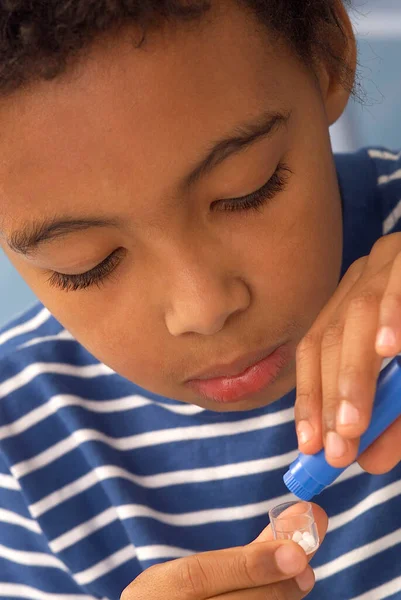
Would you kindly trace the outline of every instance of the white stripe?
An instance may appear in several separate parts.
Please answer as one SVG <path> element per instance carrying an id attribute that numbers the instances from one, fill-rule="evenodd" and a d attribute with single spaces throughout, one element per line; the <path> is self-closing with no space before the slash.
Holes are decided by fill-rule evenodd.
<path id="1" fill-rule="evenodd" d="M 397 577 L 391 581 L 380 586 L 370 590 L 363 594 L 353 598 L 352 600 L 382 600 L 391 596 L 396 593 L 401 591 L 401 577 Z"/>
<path id="2" fill-rule="evenodd" d="M 399 169 L 393 173 L 389 175 L 383 175 L 378 178 L 378 183 L 379 185 L 383 185 L 393 181 L 401 179 L 401 169 Z"/>
<path id="3" fill-rule="evenodd" d="M 112 506 L 101 513 L 56 538 L 49 542 L 49 545 L 53 553 L 59 552 L 74 544 L 113 522 L 119 520 L 119 512 L 121 507 Z"/>
<path id="4" fill-rule="evenodd" d="M 68 571 L 65 565 L 59 560 L 57 558 L 45 553 L 37 552 L 15 550 L 0 544 L 0 557 L 1 557 L 13 562 L 30 566 L 51 567 L 60 569 L 64 571 Z"/>
<path id="5" fill-rule="evenodd" d="M 166 558 L 178 558 L 193 555 L 195 551 L 172 546 L 160 545 L 148 545 L 150 546 L 136 547 L 136 553 L 139 561 L 147 561 L 155 559 Z"/>
<path id="6" fill-rule="evenodd" d="M 173 526 L 193 526 L 203 525 L 218 521 L 250 519 L 267 513 L 269 507 L 292 500 L 293 496 L 289 494 L 262 502 L 225 508 L 190 512 L 190 513 L 173 514 L 160 512 L 143 505 L 131 505 L 111 507 L 98 515 L 55 538 L 49 543 L 53 552 L 59 552 L 83 539 L 95 531 L 100 529 L 114 521 L 137 517 L 143 517 L 152 518 L 163 523 Z M 342 474 L 342 478 L 338 478 L 335 483 L 339 483 L 345 479 L 364 473 L 356 462 L 347 472 Z M 38 506 L 40 502 L 30 507 L 31 514 L 44 514 L 43 506 Z M 38 509 L 42 507 L 42 513 Z"/>
<path id="7" fill-rule="evenodd" d="M 27 585 L 4 582 L 0 581 L 0 597 L 4 597 L 8 600 L 11 598 L 26 598 L 29 600 L 95 600 L 95 598 L 91 596 L 79 594 L 50 593 Z"/>
<path id="8" fill-rule="evenodd" d="M 114 374 L 114 372 L 105 365 L 101 363 L 90 365 L 78 366 L 59 363 L 33 363 L 26 367 L 17 374 L 0 384 L 0 399 L 5 397 L 20 388 L 26 385 L 39 375 L 46 374 L 56 374 L 67 375 L 82 378 L 93 378 L 101 376 Z"/>
<path id="9" fill-rule="evenodd" d="M 401 481 L 396 481 L 372 493 L 350 509 L 338 515 L 331 517 L 328 531 L 332 531 L 349 523 L 360 516 L 364 513 L 400 495 L 401 493 Z"/>
<path id="10" fill-rule="evenodd" d="M 173 413 L 191 416 L 205 410 L 193 405 L 184 404 L 176 406 L 171 405 L 166 405 L 150 400 L 139 395 L 133 395 L 111 400 L 87 400 L 77 396 L 60 394 L 53 396 L 44 404 L 26 414 L 18 419 L 0 427 L 0 441 L 19 434 L 34 426 L 59 410 L 71 406 L 79 406 L 89 411 L 96 413 L 115 413 L 125 411 L 129 411 L 150 405 L 156 405 Z"/>
<path id="11" fill-rule="evenodd" d="M 316 580 L 322 580 L 369 558 L 396 545 L 401 543 L 401 529 L 399 529 L 379 539 L 341 555 L 341 556 L 315 569 Z"/>
<path id="12" fill-rule="evenodd" d="M 35 533 L 41 534 L 42 532 L 37 522 L 36 522 L 31 519 L 27 518 L 5 509 L 0 508 L 0 521 L 10 524 L 18 525 Z"/>
<path id="13" fill-rule="evenodd" d="M 66 330 L 62 330 L 59 334 L 33 338 L 33 339 L 18 346 L 18 349 L 21 349 L 35 345 L 45 342 L 65 340 L 70 341 L 76 341 L 74 337 Z"/>
<path id="14" fill-rule="evenodd" d="M 388 151 L 379 150 L 375 149 L 370 149 L 369 151 L 368 149 L 368 154 L 371 158 L 375 158 L 385 160 L 396 161 L 400 159 L 401 157 L 401 152 L 396 154 Z"/>
<path id="15" fill-rule="evenodd" d="M 287 494 L 267 501 L 227 508 L 214 509 L 177 514 L 173 513 L 164 513 L 152 509 L 147 506 L 135 504 L 131 504 L 123 506 L 114 506 L 107 509 L 103 512 L 52 540 L 49 544 L 53 552 L 60 552 L 78 542 L 98 530 L 115 521 L 143 517 L 151 518 L 165 524 L 180 527 L 189 527 L 209 524 L 214 522 L 237 521 L 253 518 L 267 513 L 269 508 L 294 499 L 293 494 Z M 168 554 L 157 554 L 157 548 L 163 548 L 165 553 L 165 546 L 153 546 L 151 558 L 155 559 L 169 557 L 176 558 L 184 554 L 173 554 L 174 548 L 169 547 Z M 363 473 L 362 469 L 355 463 L 349 470 L 347 478 Z M 334 528 L 339 527 L 342 523 L 338 522 Z M 140 548 L 137 548 L 137 555 L 140 556 Z M 188 554 L 192 553 L 188 550 L 184 550 Z M 340 477 L 336 482 L 340 482 Z"/>
<path id="16" fill-rule="evenodd" d="M 168 525 L 180 527 L 188 527 L 209 524 L 215 522 L 221 522 L 239 520 L 244 520 L 267 513 L 271 505 L 289 501 L 293 498 L 292 494 L 288 493 L 278 498 L 252 504 L 182 513 L 167 513 L 155 510 L 145 505 L 133 504 L 110 507 L 95 517 L 83 523 L 54 539 L 49 544 L 53 552 L 61 551 L 114 521 L 136 518 L 151 518 Z"/>
<path id="17" fill-rule="evenodd" d="M 53 540 L 49 544 L 54 552 L 61 551 L 99 529 L 118 519 L 122 520 L 140 518 L 150 518 L 171 526 L 182 527 L 190 527 L 209 524 L 217 522 L 240 521 L 266 514 L 271 506 L 293 500 L 293 495 L 289 493 L 279 498 L 257 503 L 232 507 L 204 510 L 177 514 L 158 511 L 144 505 L 133 504 L 109 508 L 99 515 Z"/>
<path id="18" fill-rule="evenodd" d="M 136 557 L 136 552 L 134 546 L 129 545 L 111 555 L 89 568 L 74 575 L 74 579 L 81 585 L 88 584 L 101 577 L 113 570 L 117 567 L 131 559 Z"/>
<path id="19" fill-rule="evenodd" d="M 23 476 L 53 462 L 62 456 L 76 448 L 82 443 L 93 441 L 98 441 L 106 444 L 113 448 L 122 451 L 137 449 L 181 441 L 186 441 L 198 439 L 205 439 L 242 434 L 248 432 L 261 430 L 274 426 L 294 421 L 294 409 L 290 408 L 279 412 L 234 422 L 219 424 L 210 424 L 150 431 L 145 433 L 119 438 L 108 436 L 98 431 L 90 429 L 80 429 L 73 431 L 70 436 L 48 448 L 34 457 L 16 464 L 10 469 L 13 475 L 18 479 Z"/>
<path id="20" fill-rule="evenodd" d="M 159 473 L 147 476 L 136 475 L 120 467 L 111 465 L 105 465 L 98 467 L 71 483 L 55 491 L 29 507 L 31 514 L 36 518 L 58 505 L 74 496 L 79 494 L 102 481 L 113 478 L 121 478 L 145 488 L 152 489 L 199 482 L 208 482 L 246 476 L 267 472 L 287 466 L 297 457 L 297 450 L 286 454 L 274 457 L 219 466 Z"/>
<path id="21" fill-rule="evenodd" d="M 98 515 L 52 540 L 49 545 L 54 553 L 60 552 L 83 539 L 91 534 L 115 521 L 136 518 L 151 518 L 170 526 L 187 527 L 209 524 L 215 522 L 221 522 L 243 520 L 253 518 L 267 513 L 271 506 L 280 504 L 294 499 L 293 495 L 289 493 L 280 497 L 257 503 L 224 508 L 190 512 L 186 513 L 166 513 L 154 510 L 147 506 L 134 504 L 110 507 Z M 349 470 L 347 477 L 354 476 L 363 472 L 356 463 Z M 340 518 L 331 530 L 345 524 Z M 349 522 L 355 517 L 348 510 L 347 515 Z M 154 559 L 163 557 L 153 554 Z M 168 556 L 173 556 L 170 548 Z"/>
<path id="22" fill-rule="evenodd" d="M 28 321 L 24 323 L 18 325 L 6 331 L 0 335 L 0 345 L 1 345 L 13 338 L 27 333 L 33 331 L 39 327 L 50 318 L 51 314 L 46 308 L 43 308 L 37 315 Z"/>
<path id="23" fill-rule="evenodd" d="M 385 235 L 390 232 L 397 223 L 401 217 L 401 199 L 396 206 L 383 223 L 382 229 L 383 235 Z"/>
<path id="24" fill-rule="evenodd" d="M 8 489 L 13 490 L 20 490 L 21 488 L 19 483 L 12 475 L 0 474 L 0 488 Z"/>

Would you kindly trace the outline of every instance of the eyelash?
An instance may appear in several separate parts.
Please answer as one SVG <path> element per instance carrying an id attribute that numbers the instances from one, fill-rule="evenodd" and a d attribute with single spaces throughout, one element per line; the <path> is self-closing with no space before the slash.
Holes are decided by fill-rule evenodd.
<path id="1" fill-rule="evenodd" d="M 100 286 L 107 278 L 111 276 L 125 253 L 125 248 L 118 248 L 98 265 L 86 273 L 71 275 L 62 274 L 54 271 L 48 279 L 49 286 L 57 287 L 65 291 L 74 291 L 86 289 L 94 285 Z M 280 163 L 276 170 L 267 182 L 258 190 L 248 195 L 239 198 L 227 199 L 213 202 L 211 206 L 220 206 L 217 210 L 221 210 L 230 212 L 252 210 L 259 211 L 263 204 L 284 189 L 288 180 L 288 174 L 292 172 L 285 163 Z"/>
<path id="2" fill-rule="evenodd" d="M 88 288 L 93 285 L 97 285 L 99 287 L 107 278 L 111 276 L 113 272 L 120 262 L 126 251 L 122 248 L 118 248 L 99 264 L 95 267 L 86 273 L 69 275 L 53 272 L 48 280 L 49 286 L 57 287 L 65 291 L 75 291 Z"/>
<path id="3" fill-rule="evenodd" d="M 259 211 L 262 205 L 264 205 L 267 200 L 271 199 L 280 192 L 284 190 L 287 183 L 289 175 L 291 171 L 287 165 L 283 163 L 279 163 L 276 170 L 267 182 L 258 190 L 246 196 L 238 198 L 228 199 L 217 201 L 211 204 L 217 207 L 223 206 L 223 208 L 216 208 L 217 210 L 230 211 L 228 212 L 251 210 Z"/>

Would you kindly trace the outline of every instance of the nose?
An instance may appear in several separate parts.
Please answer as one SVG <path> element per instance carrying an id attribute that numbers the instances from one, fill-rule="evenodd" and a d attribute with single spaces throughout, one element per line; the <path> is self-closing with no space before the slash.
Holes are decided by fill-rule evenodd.
<path id="1" fill-rule="evenodd" d="M 195 333 L 203 335 L 212 335 L 222 330 L 229 319 L 236 315 L 245 311 L 249 307 L 251 300 L 250 290 L 244 280 L 238 276 L 223 272 L 223 269 L 216 267 L 216 256 L 213 257 L 214 266 L 201 263 L 199 259 L 184 267 L 181 262 L 181 267 L 174 278 L 174 285 L 171 289 L 170 302 L 170 309 L 166 312 L 165 321 L 169 333 L 175 337 L 187 333 Z"/>

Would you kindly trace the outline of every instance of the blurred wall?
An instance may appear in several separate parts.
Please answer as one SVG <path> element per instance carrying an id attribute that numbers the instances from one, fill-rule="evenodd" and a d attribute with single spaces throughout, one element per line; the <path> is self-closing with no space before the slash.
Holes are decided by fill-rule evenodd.
<path id="1" fill-rule="evenodd" d="M 351 101 L 343 117 L 332 129 L 332 143 L 335 151 L 353 150 L 365 145 L 382 145 L 394 150 L 401 148 L 401 0 L 355 0 L 352 18 L 358 35 L 360 72 L 361 83 L 364 91 L 362 98 L 363 104 L 355 100 Z M 13 316 L 32 304 L 35 300 L 34 295 L 12 267 L 0 250 L 0 326 Z"/>

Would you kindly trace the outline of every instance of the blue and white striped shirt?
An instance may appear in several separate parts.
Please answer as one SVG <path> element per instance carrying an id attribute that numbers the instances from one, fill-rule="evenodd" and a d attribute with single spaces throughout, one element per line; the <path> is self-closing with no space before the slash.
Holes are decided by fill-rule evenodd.
<path id="1" fill-rule="evenodd" d="M 250 543 L 268 523 L 267 511 L 271 506 L 291 498 L 281 478 L 297 452 L 293 410 L 295 391 L 269 406 L 248 412 L 217 413 L 152 394 L 114 373 L 85 350 L 40 304 L 0 331 L 0 598 L 39 600 L 88 600 L 96 598 L 118 600 L 123 589 L 142 571 L 153 564 L 194 553 Z M 401 464 L 388 474 L 372 477 L 355 464 L 317 498 L 330 517 L 329 533 L 312 562 L 318 581 L 309 599 L 370 600 L 401 597 Z M 401 229 L 401 156 L 379 149 L 336 157 L 343 204 L 344 238 L 343 272 L 359 257 L 368 254 L 378 237 Z"/>

